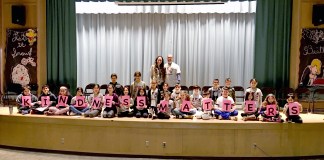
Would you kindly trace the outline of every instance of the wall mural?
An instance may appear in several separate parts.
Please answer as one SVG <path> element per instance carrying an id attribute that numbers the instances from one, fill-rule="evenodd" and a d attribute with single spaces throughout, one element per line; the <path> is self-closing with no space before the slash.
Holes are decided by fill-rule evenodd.
<path id="1" fill-rule="evenodd" d="M 30 84 L 37 84 L 37 29 L 7 29 L 6 52 L 5 76 L 5 84 L 15 83 L 20 84 L 23 86 Z"/>
<path id="2" fill-rule="evenodd" d="M 301 86 L 313 86 L 324 85 L 324 73 L 323 75 L 324 67 L 323 65 L 324 61 L 324 28 L 306 28 L 302 30 L 302 35 L 300 49 L 300 54 L 299 75 L 299 81 Z"/>

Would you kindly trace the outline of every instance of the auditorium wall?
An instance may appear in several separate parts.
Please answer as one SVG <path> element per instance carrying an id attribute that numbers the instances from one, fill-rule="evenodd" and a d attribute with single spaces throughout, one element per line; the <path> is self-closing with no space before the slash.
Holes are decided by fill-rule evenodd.
<path id="1" fill-rule="evenodd" d="M 37 45 L 38 43 L 37 50 L 37 74 L 38 84 L 45 84 L 47 76 L 46 75 L 47 70 L 46 67 L 46 0 L 0 0 L 0 40 L 0 48 L 2 49 L 1 74 L 1 89 L 3 94 L 4 89 L 4 85 L 5 55 L 5 51 L 4 49 L 6 45 L 6 28 L 37 28 L 38 31 L 37 36 Z M 12 19 L 11 10 L 12 5 L 24 5 L 26 8 L 26 23 L 24 26 L 15 24 L 12 23 Z"/>
<path id="2" fill-rule="evenodd" d="M 299 57 L 300 53 L 299 50 L 301 37 L 302 29 L 305 28 L 324 28 L 324 25 L 314 26 L 312 23 L 312 8 L 314 4 L 324 4 L 324 0 L 293 0 L 293 6 L 292 21 L 291 42 L 291 46 L 290 67 L 290 87 L 295 88 L 297 88 L 299 81 L 298 83 L 299 74 L 298 76 L 300 58 L 299 60 Z"/>

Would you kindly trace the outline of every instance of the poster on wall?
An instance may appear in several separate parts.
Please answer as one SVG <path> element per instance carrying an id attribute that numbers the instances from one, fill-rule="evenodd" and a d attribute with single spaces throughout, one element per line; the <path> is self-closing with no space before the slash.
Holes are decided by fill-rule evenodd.
<path id="1" fill-rule="evenodd" d="M 30 84 L 37 84 L 37 45 L 37 31 L 34 27 L 33 29 L 28 28 L 26 29 L 7 29 L 6 45 L 5 74 L 5 84 L 9 85 L 11 83 L 15 83 L 20 84 L 23 86 Z"/>
<path id="2" fill-rule="evenodd" d="M 324 73 L 323 75 L 324 67 L 323 65 L 324 61 L 324 28 L 306 28 L 302 30 L 302 35 L 300 49 L 300 55 L 299 74 L 299 78 L 300 86 L 324 86 Z"/>

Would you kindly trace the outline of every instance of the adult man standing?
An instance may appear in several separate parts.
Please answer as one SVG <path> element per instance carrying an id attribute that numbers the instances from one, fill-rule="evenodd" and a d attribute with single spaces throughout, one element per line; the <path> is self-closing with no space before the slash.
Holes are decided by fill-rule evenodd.
<path id="1" fill-rule="evenodd" d="M 164 63 L 164 67 L 166 70 L 166 78 L 165 82 L 169 84 L 169 87 L 174 87 L 178 82 L 179 84 L 181 79 L 180 75 L 181 71 L 179 65 L 177 65 L 177 64 L 173 62 L 173 57 L 170 53 L 167 57 L 167 61 L 168 61 L 165 65 Z"/>

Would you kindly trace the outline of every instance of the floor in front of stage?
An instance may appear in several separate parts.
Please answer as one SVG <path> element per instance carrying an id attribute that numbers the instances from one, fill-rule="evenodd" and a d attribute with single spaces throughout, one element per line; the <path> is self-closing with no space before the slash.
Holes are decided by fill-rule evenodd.
<path id="1" fill-rule="evenodd" d="M 171 118 L 168 120 L 153 119 L 155 120 L 153 121 L 168 122 L 190 122 L 211 123 L 261 123 L 263 122 L 255 121 L 243 121 L 241 116 L 239 115 L 244 111 L 240 110 L 239 109 L 238 122 L 226 120 L 219 120 L 214 118 L 209 120 L 195 119 L 181 119 Z M 108 118 L 98 118 L 100 117 L 92 118 L 87 118 L 80 116 L 50 116 L 34 114 L 30 114 L 24 115 L 17 113 L 17 107 L 15 107 L 14 106 L 12 115 L 15 116 L 26 116 L 41 117 L 58 118 L 62 118 L 81 119 L 79 118 L 86 119 L 96 119 L 105 120 Z M 300 115 L 303 120 L 304 123 L 324 123 L 324 114 L 301 113 Z M 152 121 L 151 119 L 147 118 L 134 118 L 136 117 L 128 118 L 120 118 L 116 117 L 111 119 L 118 121 Z M 0 115 L 9 115 L 9 108 L 10 107 L 1 105 L 0 108 Z M 286 116 L 281 112 L 280 114 L 285 121 L 286 117 Z"/>
<path id="2" fill-rule="evenodd" d="M 1 160 L 145 160 L 154 159 L 152 158 L 140 158 L 120 157 L 112 157 L 98 156 L 78 155 L 69 154 L 53 153 L 37 152 L 33 151 L 21 150 L 10 149 L 4 148 L 0 148 L 0 154 Z M 156 160 L 160 160 L 155 158 L 154 158 Z"/>

